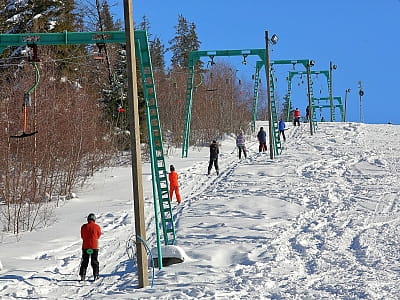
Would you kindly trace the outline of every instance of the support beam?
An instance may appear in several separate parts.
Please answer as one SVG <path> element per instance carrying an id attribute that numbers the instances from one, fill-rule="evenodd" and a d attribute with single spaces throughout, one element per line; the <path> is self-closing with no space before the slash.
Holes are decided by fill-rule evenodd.
<path id="1" fill-rule="evenodd" d="M 142 181 L 142 169 L 140 141 L 139 113 L 137 87 L 135 47 L 133 17 L 133 9 L 132 0 L 124 0 L 124 15 L 127 50 L 128 88 L 129 121 L 131 136 L 132 173 L 133 189 L 136 242 L 139 287 L 142 288 L 149 285 L 148 276 L 148 264 L 145 246 L 143 242 L 146 238 L 144 208 L 144 201 Z"/>

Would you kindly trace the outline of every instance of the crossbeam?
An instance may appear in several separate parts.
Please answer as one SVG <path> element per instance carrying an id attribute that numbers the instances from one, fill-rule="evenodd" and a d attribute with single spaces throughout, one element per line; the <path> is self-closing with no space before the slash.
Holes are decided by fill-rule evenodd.
<path id="1" fill-rule="evenodd" d="M 56 45 L 89 44 L 95 44 L 102 43 L 106 44 L 115 43 L 126 43 L 125 31 L 88 32 L 71 32 L 65 31 L 61 33 L 32 33 L 10 34 L 0 34 L 0 54 L 2 54 L 5 49 L 10 46 L 38 45 Z M 146 38 L 146 32 L 139 30 L 135 32 L 135 40 Z"/>

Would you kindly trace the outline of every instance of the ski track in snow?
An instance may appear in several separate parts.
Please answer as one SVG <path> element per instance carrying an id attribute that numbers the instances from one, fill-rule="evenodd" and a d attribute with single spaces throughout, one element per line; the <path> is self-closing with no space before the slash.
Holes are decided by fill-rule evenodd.
<path id="1" fill-rule="evenodd" d="M 269 160 L 269 153 L 250 152 L 248 158 L 239 161 L 235 154 L 222 153 L 220 157 L 220 175 L 216 177 L 215 170 L 207 177 L 208 157 L 179 171 L 183 204 L 172 203 L 176 224 L 177 244 L 185 250 L 189 257 L 188 261 L 156 271 L 155 288 L 137 289 L 136 266 L 126 255 L 124 242 L 133 233 L 131 211 L 127 211 L 126 199 L 114 200 L 116 204 L 103 207 L 107 212 L 98 216 L 103 230 L 100 254 L 101 276 L 98 282 L 77 282 L 81 240 L 66 241 L 63 248 L 47 250 L 33 255 L 35 259 L 22 271 L 10 269 L 0 273 L 0 295 L 6 299 L 134 299 L 360 299 L 396 299 L 400 294 L 399 279 L 399 180 L 400 162 L 398 156 L 400 143 L 386 144 L 389 136 L 396 141 L 399 128 L 376 125 L 378 134 L 363 130 L 364 124 L 345 123 L 341 125 L 324 123 L 314 136 L 309 135 L 308 123 L 288 130 L 283 152 L 273 160 Z M 154 215 L 151 191 L 145 191 L 146 224 L 149 244 L 155 245 Z M 335 136 L 337 126 L 342 126 L 343 133 Z M 54 261 L 51 268 L 43 261 Z M 256 149 L 254 141 L 249 148 Z"/>
<path id="2" fill-rule="evenodd" d="M 343 137 L 330 137 L 327 144 L 318 144 L 317 139 L 307 136 L 307 127 L 303 125 L 292 130 L 284 147 L 297 155 L 284 154 L 273 161 L 266 161 L 262 154 L 254 154 L 249 158 L 252 168 L 257 168 L 257 161 L 261 166 L 258 181 L 265 182 L 263 190 L 259 191 L 260 185 L 252 185 L 254 178 L 247 180 L 245 172 L 235 176 L 238 171 L 246 168 L 246 162 L 231 163 L 218 180 L 214 180 L 196 201 L 204 201 L 210 208 L 207 224 L 194 221 L 192 226 L 178 226 L 178 234 L 183 234 L 183 240 L 198 241 L 198 247 L 207 247 L 211 240 L 216 243 L 223 243 L 225 250 L 228 243 L 243 244 L 243 253 L 215 253 L 226 257 L 227 283 L 232 284 L 232 296 L 242 297 L 251 295 L 255 298 L 292 298 L 298 295 L 312 299 L 329 298 L 373 298 L 377 296 L 397 296 L 400 290 L 392 280 L 398 276 L 399 263 L 395 252 L 398 245 L 397 231 L 399 206 L 395 203 L 400 190 L 395 186 L 399 179 L 386 169 L 386 164 L 379 159 L 379 153 L 385 146 L 374 135 L 365 138 L 360 127 L 349 124 Z M 253 214 L 245 214 L 249 207 L 239 211 L 229 211 L 230 194 L 242 194 L 244 203 L 249 197 L 254 201 L 263 201 L 256 196 L 268 195 L 272 198 L 298 205 L 300 213 L 285 220 L 260 225 L 254 228 L 254 236 L 240 236 L 240 229 L 246 219 L 257 220 L 270 219 L 264 210 L 255 210 Z M 193 210 L 185 206 L 178 219 L 197 218 L 196 210 L 204 211 L 197 202 Z M 362 147 L 354 153 L 343 152 L 349 143 L 354 144 L 355 150 L 367 140 L 373 145 L 377 139 L 376 147 L 367 147 L 368 153 Z M 297 174 L 298 182 L 291 181 L 288 187 L 282 177 L 286 174 Z M 220 236 L 217 229 L 229 226 L 232 236 Z M 301 160 L 301 154 L 315 151 L 315 157 L 310 161 Z M 398 159 L 396 164 L 391 164 L 390 171 L 396 172 L 399 168 Z M 209 289 L 210 294 L 219 295 L 211 283 Z M 371 242 L 380 246 L 372 247 L 372 252 L 365 251 Z M 235 222 L 231 217 L 237 217 L 240 224 L 235 232 Z M 259 274 L 252 280 L 249 284 L 250 274 Z M 226 277 L 219 274 L 211 281 Z M 338 269 L 343 277 L 338 281 Z M 383 196 L 378 199 L 373 199 L 377 194 Z M 376 269 L 381 260 L 388 263 L 383 263 Z M 225 289 L 223 295 L 228 296 Z M 385 281 L 380 278 L 391 279 Z"/>

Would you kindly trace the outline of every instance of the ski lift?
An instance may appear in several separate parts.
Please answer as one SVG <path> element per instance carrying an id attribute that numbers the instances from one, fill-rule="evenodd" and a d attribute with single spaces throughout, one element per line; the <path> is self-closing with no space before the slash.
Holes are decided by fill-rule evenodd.
<path id="1" fill-rule="evenodd" d="M 105 50 L 105 43 L 96 43 L 97 47 L 98 47 L 98 51 L 94 57 L 94 59 L 100 61 L 104 61 L 105 59 L 105 55 L 102 51 L 104 48 Z"/>
<path id="2" fill-rule="evenodd" d="M 247 59 L 246 61 L 248 54 L 243 54 L 243 59 L 242 63 L 243 65 L 247 65 Z"/>
<path id="3" fill-rule="evenodd" d="M 213 92 L 218 90 L 215 88 L 213 88 L 213 83 L 212 85 L 213 81 L 213 74 L 214 73 L 210 72 L 210 86 L 211 86 L 208 90 L 207 88 L 207 92 Z"/>
<path id="4" fill-rule="evenodd" d="M 27 92 L 26 91 L 23 98 L 22 121 L 23 119 L 22 128 L 22 134 L 18 135 L 13 135 L 9 137 L 11 138 L 22 138 L 31 136 L 39 132 L 38 131 L 26 132 L 28 131 L 27 127 L 28 119 L 28 107 L 31 107 L 32 105 L 31 93 L 35 90 L 39 83 L 40 79 L 40 75 L 39 70 L 36 63 L 41 61 L 38 59 L 37 52 L 37 45 L 33 44 L 32 45 L 28 45 L 28 47 L 31 47 L 33 51 L 33 55 L 28 58 L 28 61 L 33 65 L 35 72 L 35 83 L 31 86 L 33 87 L 29 88 Z"/>
<path id="5" fill-rule="evenodd" d="M 214 59 L 214 55 L 210 55 L 209 58 L 210 56 L 210 61 L 207 63 L 210 64 L 211 66 L 215 65 Z"/>

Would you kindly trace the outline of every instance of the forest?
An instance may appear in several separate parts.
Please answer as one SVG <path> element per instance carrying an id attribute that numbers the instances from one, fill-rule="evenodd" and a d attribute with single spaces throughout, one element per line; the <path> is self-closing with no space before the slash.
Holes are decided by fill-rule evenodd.
<path id="1" fill-rule="evenodd" d="M 130 151 L 130 137 L 128 120 L 126 54 L 124 44 L 99 44 L 95 45 L 7 47 L 0 56 L 0 124 L 2 129 L 0 141 L 0 220 L 4 231 L 15 233 L 36 229 L 46 225 L 56 207 L 73 196 L 72 192 L 97 170 L 115 163 L 117 159 Z M 214 64 L 209 61 L 201 61 L 196 68 L 191 127 L 191 146 L 203 146 L 226 133 L 235 133 L 248 130 L 252 114 L 252 85 L 235 78 L 234 66 L 224 63 Z M 196 32 L 196 24 L 178 14 L 174 35 L 165 45 L 156 34 L 151 32 L 151 21 L 145 16 L 135 22 L 135 29 L 147 31 L 155 83 L 164 147 L 181 147 L 184 124 L 185 94 L 189 53 L 200 49 L 201 42 Z M 79 1 L 20 1 L 0 0 L 0 34 L 32 33 L 121 31 L 123 27 L 122 20 L 114 20 L 107 0 Z M 145 104 L 140 82 L 137 87 L 140 111 L 140 126 L 143 160 L 148 156 Z M 165 60 L 166 52 L 172 56 L 169 62 Z"/>

